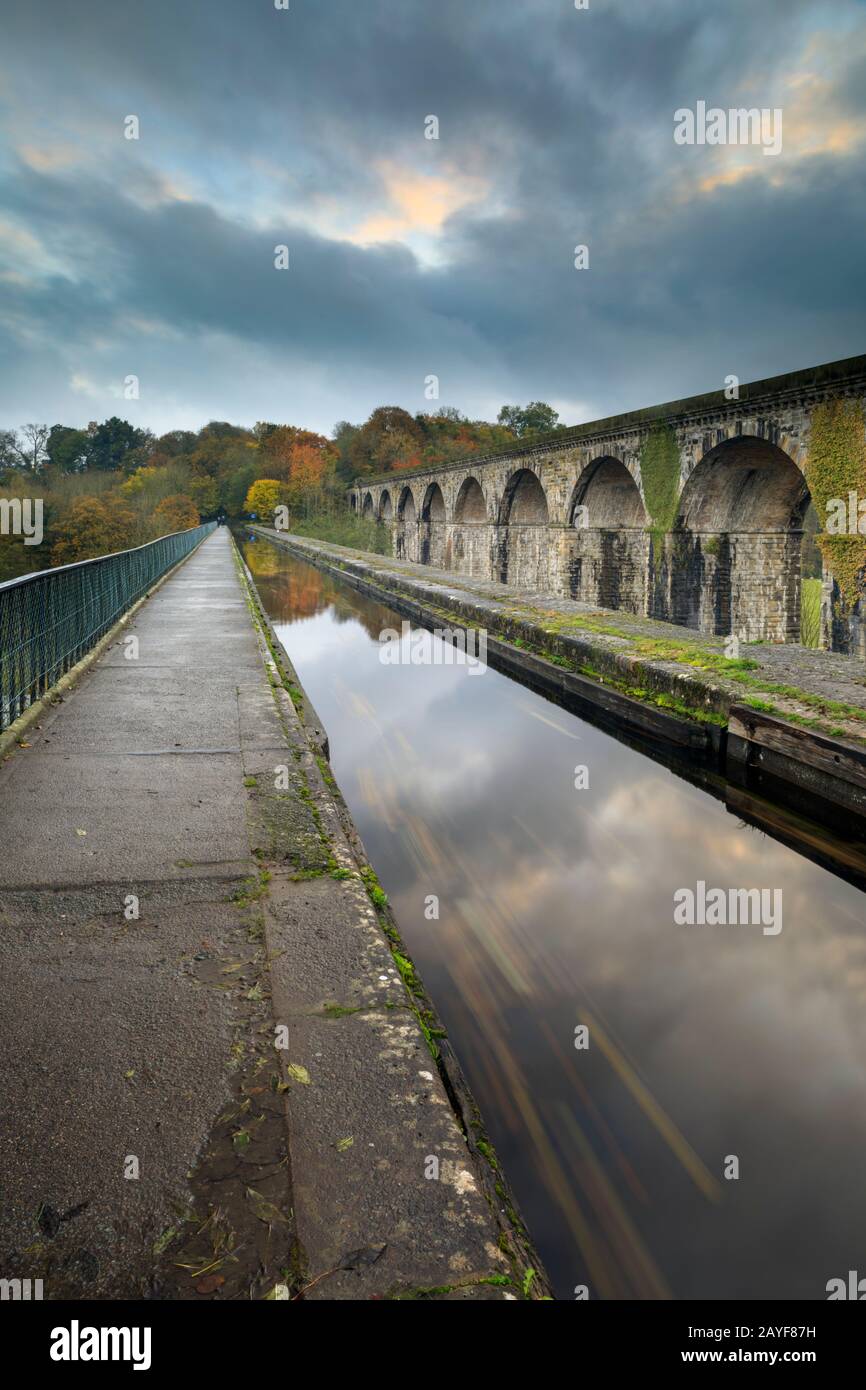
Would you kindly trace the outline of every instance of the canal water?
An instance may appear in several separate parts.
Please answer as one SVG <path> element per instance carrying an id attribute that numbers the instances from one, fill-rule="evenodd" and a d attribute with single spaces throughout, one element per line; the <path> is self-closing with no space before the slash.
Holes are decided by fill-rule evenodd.
<path id="1" fill-rule="evenodd" d="M 558 1296 L 612 1299 L 825 1299 L 828 1280 L 866 1271 L 866 942 L 863 893 L 731 815 L 721 803 L 644 755 L 494 671 L 447 663 L 437 638 L 427 664 L 384 664 L 379 633 L 400 627 L 401 617 L 259 538 L 242 545 L 266 608 L 329 734 L 332 766 L 413 957 L 445 1024 Z M 710 889 L 765 889 L 761 920 L 725 925 L 679 923 L 686 888 L 700 907 L 700 882 Z"/>

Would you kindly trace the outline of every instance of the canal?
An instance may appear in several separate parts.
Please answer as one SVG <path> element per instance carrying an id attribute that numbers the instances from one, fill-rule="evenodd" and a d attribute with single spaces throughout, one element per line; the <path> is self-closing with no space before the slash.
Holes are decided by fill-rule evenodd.
<path id="1" fill-rule="evenodd" d="M 866 1262 L 866 938 L 862 892 L 729 813 L 720 802 L 660 764 L 495 671 L 447 663 L 437 639 L 429 639 L 427 664 L 384 664 L 379 633 L 401 627 L 401 617 L 260 538 L 241 545 L 273 624 L 329 734 L 332 767 L 418 968 L 446 1026 L 528 1225 L 561 1299 L 585 1285 L 592 1299 L 824 1299 L 827 1282 Z M 736 924 L 679 924 L 674 910 L 688 888 L 700 907 L 700 882 L 710 889 L 766 889 L 762 918 Z"/>

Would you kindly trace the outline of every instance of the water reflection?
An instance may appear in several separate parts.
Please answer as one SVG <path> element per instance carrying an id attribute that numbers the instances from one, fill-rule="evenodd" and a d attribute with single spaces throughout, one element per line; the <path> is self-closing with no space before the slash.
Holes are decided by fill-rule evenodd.
<path id="1" fill-rule="evenodd" d="M 586 1282 L 593 1298 L 824 1298 L 827 1280 L 862 1266 L 866 1201 L 860 1176 L 866 1143 L 866 942 L 861 892 L 728 814 L 721 804 L 646 757 L 493 671 L 472 679 L 464 666 L 383 666 L 378 659 L 378 632 L 400 624 L 396 615 L 259 540 L 244 549 L 270 615 L 328 732 L 335 772 L 427 986 L 443 1017 L 560 1297 Z M 712 886 L 783 889 L 784 930 L 773 938 L 756 926 L 676 927 L 672 894 L 700 879 Z M 575 1027 L 589 1024 L 589 1049 L 574 1049 Z M 439 896 L 440 920 L 425 920 L 425 898 Z M 589 768 L 589 788 L 574 790 L 576 765 Z M 724 1178 L 728 1156 L 739 1158 L 739 1180 Z"/>

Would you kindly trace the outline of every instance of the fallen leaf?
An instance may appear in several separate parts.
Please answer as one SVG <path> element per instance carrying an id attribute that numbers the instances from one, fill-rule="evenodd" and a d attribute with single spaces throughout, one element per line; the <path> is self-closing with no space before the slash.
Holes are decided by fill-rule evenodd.
<path id="1" fill-rule="evenodd" d="M 310 1077 L 306 1068 L 299 1064 L 289 1063 L 287 1067 L 287 1072 L 291 1079 L 296 1080 L 299 1084 L 310 1085 Z"/>
<path id="2" fill-rule="evenodd" d="M 343 1152 L 352 1147 L 354 1142 L 354 1138 L 350 1136 L 345 1138 L 338 1140 L 336 1144 L 336 1148 L 338 1152 Z"/>
<path id="3" fill-rule="evenodd" d="M 257 1218 L 265 1224 L 271 1225 L 280 1222 L 285 1222 L 286 1218 L 279 1209 L 259 1192 L 247 1187 L 246 1194 Z"/>
<path id="4" fill-rule="evenodd" d="M 225 1282 L 224 1276 L 217 1274 L 211 1274 L 202 1279 L 199 1283 L 195 1285 L 196 1292 L 200 1294 L 208 1294 L 213 1292 Z"/>
<path id="5" fill-rule="evenodd" d="M 163 1253 L 177 1233 L 175 1227 L 170 1227 L 165 1230 L 157 1239 L 153 1246 L 153 1253 L 156 1255 Z"/>

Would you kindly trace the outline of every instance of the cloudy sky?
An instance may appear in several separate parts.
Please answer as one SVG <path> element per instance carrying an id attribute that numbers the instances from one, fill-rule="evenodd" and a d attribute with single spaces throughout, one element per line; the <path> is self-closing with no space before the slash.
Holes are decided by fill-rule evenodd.
<path id="1" fill-rule="evenodd" d="M 0 428 L 35 420 L 78 425 L 116 413 L 156 429 L 196 428 L 210 418 L 287 421 L 328 432 L 339 418 L 359 421 L 380 403 L 426 410 L 425 377 L 440 378 L 440 404 L 492 419 L 503 401 L 549 400 L 569 424 L 719 386 L 730 372 L 746 380 L 863 352 L 866 101 L 866 4 L 857 0 L 590 0 L 586 11 L 567 0 L 291 0 L 287 11 L 267 0 L 81 0 L 71 5 L 3 0 L 0 88 Z M 783 152 L 768 157 L 758 145 L 677 145 L 673 112 L 700 102 L 783 109 Z M 590 247 L 589 270 L 574 269 L 575 245 Z M 124 378 L 139 377 L 140 400 L 124 400 Z M 277 245 L 289 247 L 289 270 L 273 266 Z M 139 117 L 139 140 L 123 137 L 129 115 Z M 428 116 L 439 119 L 439 140 L 424 138 Z"/>

